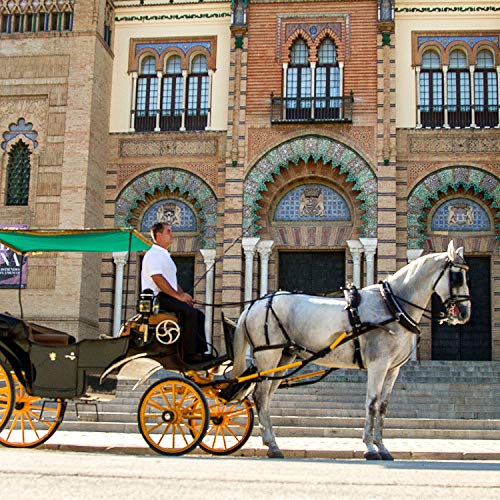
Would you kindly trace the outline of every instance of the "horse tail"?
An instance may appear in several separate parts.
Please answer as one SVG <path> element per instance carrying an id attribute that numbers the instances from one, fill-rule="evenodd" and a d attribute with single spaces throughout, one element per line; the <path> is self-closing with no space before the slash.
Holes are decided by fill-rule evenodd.
<path id="1" fill-rule="evenodd" d="M 245 319 L 249 310 L 247 308 L 242 314 L 239 319 L 236 328 L 234 336 L 234 355 L 233 376 L 238 376 L 242 374 L 246 368 L 246 353 L 248 345 L 247 334 L 245 323 Z"/>

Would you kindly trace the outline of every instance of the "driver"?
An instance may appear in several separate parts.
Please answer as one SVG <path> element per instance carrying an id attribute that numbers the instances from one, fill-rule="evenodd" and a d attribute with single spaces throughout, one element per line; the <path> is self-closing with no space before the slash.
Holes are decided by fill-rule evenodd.
<path id="1" fill-rule="evenodd" d="M 142 290 L 150 288 L 159 299 L 160 309 L 179 314 L 183 325 L 181 338 L 182 346 L 182 360 L 188 364 L 195 364 L 215 359 L 212 355 L 204 353 L 207 348 L 204 329 L 205 315 L 194 307 L 194 300 L 191 295 L 183 291 L 177 280 L 177 268 L 168 250 L 173 241 L 173 232 L 170 225 L 157 221 L 151 228 L 151 237 L 154 243 L 144 256 L 142 263 L 141 280 Z"/>

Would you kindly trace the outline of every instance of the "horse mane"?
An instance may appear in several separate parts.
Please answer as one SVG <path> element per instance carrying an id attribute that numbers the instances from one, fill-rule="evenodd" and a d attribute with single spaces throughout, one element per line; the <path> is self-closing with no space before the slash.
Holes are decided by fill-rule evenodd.
<path id="1" fill-rule="evenodd" d="M 422 256 L 415 260 L 411 262 L 394 273 L 391 278 L 391 281 L 396 281 L 400 282 L 402 286 L 408 285 L 413 279 L 415 275 L 420 274 L 423 267 L 427 265 L 430 260 L 437 261 L 441 260 L 448 255 L 444 252 L 445 253 L 439 253 L 429 254 Z"/>

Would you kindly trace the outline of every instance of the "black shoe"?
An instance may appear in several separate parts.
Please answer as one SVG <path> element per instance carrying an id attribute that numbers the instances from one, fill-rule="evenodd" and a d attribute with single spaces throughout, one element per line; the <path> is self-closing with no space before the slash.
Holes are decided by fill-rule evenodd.
<path id="1" fill-rule="evenodd" d="M 212 361 L 216 359 L 213 355 L 205 353 L 194 353 L 196 354 L 189 355 L 185 357 L 184 361 L 188 364 L 195 364 L 206 363 L 210 361 Z"/>

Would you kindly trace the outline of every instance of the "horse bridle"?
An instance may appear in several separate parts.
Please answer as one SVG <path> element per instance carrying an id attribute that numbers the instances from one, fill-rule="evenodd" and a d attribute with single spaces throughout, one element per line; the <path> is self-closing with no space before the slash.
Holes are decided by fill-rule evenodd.
<path id="1" fill-rule="evenodd" d="M 470 301 L 470 295 L 458 295 L 453 293 L 453 288 L 458 288 L 464 284 L 464 278 L 463 271 L 465 271 L 468 288 L 470 289 L 470 279 L 468 274 L 469 266 L 465 264 L 458 263 L 448 260 L 446 264 L 436 280 L 432 289 L 435 290 L 438 283 L 440 281 L 447 269 L 450 269 L 449 290 L 449 298 L 442 303 L 447 311 L 451 308 L 456 307 L 458 303 Z"/>
<path id="2" fill-rule="evenodd" d="M 427 309 L 404 299 L 393 294 L 395 299 L 405 303 L 425 312 L 429 313 L 429 315 L 422 314 L 428 319 L 432 319 L 435 318 L 443 321 L 447 319 L 453 319 L 452 315 L 458 308 L 457 304 L 471 300 L 470 295 L 458 295 L 453 292 L 453 289 L 463 285 L 464 281 L 463 270 L 466 274 L 466 281 L 470 290 L 470 279 L 468 273 L 470 267 L 465 264 L 457 263 L 447 259 L 446 265 L 443 268 L 434 283 L 432 290 L 434 291 L 447 270 L 450 269 L 449 290 L 449 296 L 443 304 L 447 314 L 441 313 L 436 317 L 432 314 L 432 310 Z M 403 309 L 399 306 L 400 308 L 411 321 L 411 322 L 416 324 Z"/>

